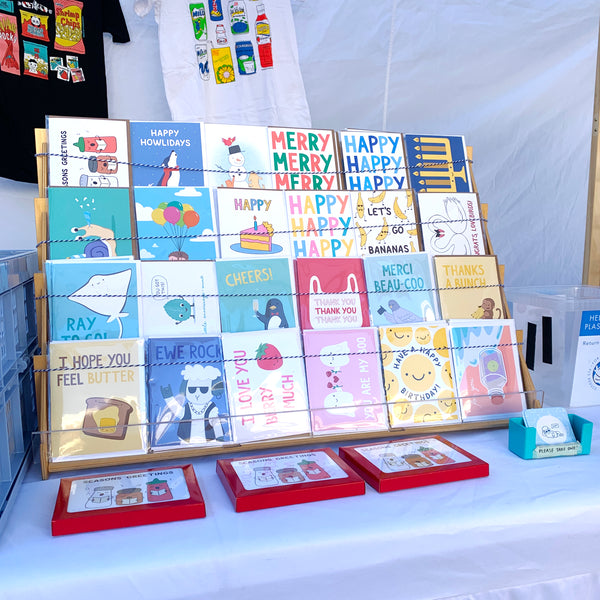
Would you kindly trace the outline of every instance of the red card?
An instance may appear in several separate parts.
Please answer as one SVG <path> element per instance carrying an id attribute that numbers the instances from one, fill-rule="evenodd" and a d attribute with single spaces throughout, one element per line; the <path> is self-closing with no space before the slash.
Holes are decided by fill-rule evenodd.
<path id="1" fill-rule="evenodd" d="M 363 480 L 328 447 L 314 450 L 282 453 L 243 458 L 223 459 L 217 460 L 217 472 L 237 512 L 240 512 L 365 494 L 365 485 Z"/>
<path id="2" fill-rule="evenodd" d="M 338 448 L 340 456 L 362 476 L 368 484 L 379 492 L 385 492 L 478 477 L 489 476 L 489 464 L 438 435 L 407 438 L 398 440 L 342 447 Z"/>
<path id="3" fill-rule="evenodd" d="M 204 501 L 192 465 L 180 466 L 111 473 L 97 476 L 88 476 L 61 479 L 60 485 L 52 521 L 52 536 L 61 535 L 205 517 L 206 513 Z"/>

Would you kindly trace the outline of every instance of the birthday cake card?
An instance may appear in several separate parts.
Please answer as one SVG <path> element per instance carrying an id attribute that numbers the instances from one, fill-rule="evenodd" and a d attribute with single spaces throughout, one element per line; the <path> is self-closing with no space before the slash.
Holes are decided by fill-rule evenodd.
<path id="1" fill-rule="evenodd" d="M 385 405 L 377 328 L 361 328 L 328 331 L 308 330 L 303 332 L 306 372 L 313 433 L 324 433 L 386 430 L 388 422 Z"/>
<path id="2" fill-rule="evenodd" d="M 215 192 L 219 224 L 221 258 L 238 258 L 250 255 L 252 257 L 291 257 L 285 196 L 283 191 L 224 188 L 217 188 Z"/>
<path id="3" fill-rule="evenodd" d="M 437 422 L 448 424 L 460 422 L 460 413 L 457 401 L 446 325 L 442 322 L 433 322 L 391 327 L 380 327 L 381 351 L 384 374 L 384 386 L 389 407 L 390 426 L 426 425 Z"/>
<path id="4" fill-rule="evenodd" d="M 357 250 L 355 236 L 355 230 L 349 193 L 342 191 L 326 192 L 328 193 L 305 191 L 286 191 L 288 222 L 293 254 L 296 258 L 303 257 L 340 257 L 357 256 Z"/>
<path id="5" fill-rule="evenodd" d="M 139 254 L 141 260 L 214 260 L 218 255 L 218 241 L 216 233 L 216 215 L 212 196 L 209 188 L 184 187 L 138 187 L 134 189 L 135 213 L 138 234 Z"/>
<path id="6" fill-rule="evenodd" d="M 248 332 L 239 334 L 223 334 L 222 339 L 231 419 L 235 442 L 242 443 L 273 438 L 309 434 L 310 422 L 302 346 L 298 329 L 279 329 L 259 332 Z"/>
<path id="7" fill-rule="evenodd" d="M 215 265 L 214 261 L 143 261 L 140 265 L 140 288 L 141 326 L 144 337 L 214 334 L 220 333 L 219 309 Z"/>
<path id="8" fill-rule="evenodd" d="M 152 449 L 160 449 L 191 445 L 198 446 L 220 444 L 231 440 L 221 338 L 214 336 L 199 336 L 182 338 L 149 338 L 147 347 L 148 367 L 148 399 L 150 422 L 150 441 Z"/>
<path id="9" fill-rule="evenodd" d="M 102 340 L 94 339 L 64 342 L 50 342 L 49 347 L 49 405 L 51 434 L 50 439 L 50 453 L 52 461 L 60 461 L 144 453 L 147 449 L 146 406 L 144 357 L 144 343 L 142 339 L 119 340 Z"/>

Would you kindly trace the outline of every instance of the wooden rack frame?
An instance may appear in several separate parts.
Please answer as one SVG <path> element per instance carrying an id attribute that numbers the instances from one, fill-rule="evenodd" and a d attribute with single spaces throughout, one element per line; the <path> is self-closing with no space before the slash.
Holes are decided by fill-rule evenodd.
<path id="1" fill-rule="evenodd" d="M 40 458 L 42 479 L 47 479 L 50 473 L 102 467 L 107 467 L 204 456 L 234 452 L 262 450 L 304 445 L 346 442 L 387 437 L 400 437 L 406 435 L 414 435 L 416 430 L 421 434 L 436 434 L 450 431 L 500 428 L 508 426 L 508 419 L 470 422 L 448 425 L 437 424 L 429 426 L 407 427 L 396 427 L 385 430 L 353 433 L 341 433 L 313 436 L 313 434 L 245 443 L 235 443 L 211 447 L 183 447 L 172 450 L 150 451 L 145 454 L 52 462 L 49 455 L 50 430 L 48 384 L 48 358 L 46 354 L 33 357 L 40 440 Z M 48 304 L 46 298 L 47 291 L 44 270 L 47 253 L 48 227 L 47 162 L 43 159 L 47 146 L 46 129 L 36 130 L 36 139 L 38 158 L 39 197 L 35 199 L 35 215 L 38 246 L 38 260 L 40 272 L 34 275 L 39 345 L 43 353 L 47 350 L 48 336 Z M 524 392 L 528 407 L 540 407 L 542 393 L 536 390 L 524 358 L 521 346 L 523 339 L 522 331 L 517 331 L 518 350 L 522 375 Z M 493 254 L 487 223 L 488 213 L 488 204 L 481 204 L 482 225 L 487 245 L 488 254 Z M 505 315 L 511 315 L 502 289 L 502 298 Z M 500 282 L 504 284 L 504 265 L 499 265 Z M 472 164 L 472 147 L 467 147 L 470 168 Z M 478 190 L 471 170 L 474 193 Z"/>

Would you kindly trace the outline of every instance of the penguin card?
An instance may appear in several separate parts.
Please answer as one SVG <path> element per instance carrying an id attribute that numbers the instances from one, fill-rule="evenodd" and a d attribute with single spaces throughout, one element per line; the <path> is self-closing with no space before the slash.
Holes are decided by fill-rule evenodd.
<path id="1" fill-rule="evenodd" d="M 450 321 L 449 333 L 456 387 L 460 397 L 461 409 L 464 421 L 503 419 L 519 416 L 526 407 L 518 350 L 514 320 L 478 320 Z"/>
<path id="2" fill-rule="evenodd" d="M 201 446 L 222 444 L 231 441 L 231 435 L 221 340 L 216 335 L 180 338 L 149 338 L 147 346 L 148 380 L 148 407 L 150 422 L 150 444 L 153 449 L 162 449 L 180 446 Z"/>
<path id="3" fill-rule="evenodd" d="M 473 192 L 473 188 L 470 165 L 464 136 L 456 135 L 445 136 L 437 135 L 403 134 L 404 139 L 409 187 L 418 193 L 425 192 Z"/>
<path id="4" fill-rule="evenodd" d="M 339 134 L 346 190 L 361 190 L 367 192 L 376 192 L 382 190 L 402 190 L 408 187 L 402 134 L 376 131 L 352 130 L 339 131 Z"/>
<path id="5" fill-rule="evenodd" d="M 269 148 L 267 127 L 254 125 L 243 125 L 204 123 L 203 128 L 205 154 L 206 158 L 206 185 L 212 188 L 249 188 L 255 190 L 274 189 L 269 158 Z"/>
<path id="6" fill-rule="evenodd" d="M 297 258 L 334 257 L 357 256 L 356 239 L 349 192 L 343 191 L 335 191 L 321 192 L 297 190 L 286 192 L 288 223 L 293 256 Z"/>
<path id="7" fill-rule="evenodd" d="M 219 225 L 220 254 L 221 258 L 230 258 L 291 257 L 290 242 L 285 195 L 282 190 L 264 190 L 225 188 L 214 189 Z"/>
<path id="8" fill-rule="evenodd" d="M 298 329 L 290 328 L 231 334 L 224 333 L 222 337 L 227 385 L 234 442 L 240 443 L 307 434 L 311 431 L 302 346 Z"/>
<path id="9" fill-rule="evenodd" d="M 117 340 L 81 339 L 76 341 L 49 343 L 49 369 L 48 376 L 50 427 L 50 456 L 53 461 L 60 461 L 137 454 L 147 452 L 147 423 L 144 355 L 144 342 L 140 339 Z"/>
<path id="10" fill-rule="evenodd" d="M 172 187 L 205 186 L 201 128 L 201 123 L 130 121 L 130 134 L 132 165 L 132 178 L 133 186 Z"/>
<path id="11" fill-rule="evenodd" d="M 140 266 L 140 289 L 141 329 L 144 337 L 220 334 L 219 306 L 216 279 L 215 261 L 141 261 Z"/>
<path id="12" fill-rule="evenodd" d="M 276 329 L 285 329 L 297 327 L 297 318 L 294 280 L 291 260 L 287 258 L 248 258 L 246 259 L 221 259 L 216 261 L 216 267 L 221 323 L 221 331 L 228 332 L 260 331 Z"/>
<path id="13" fill-rule="evenodd" d="M 382 361 L 384 372 L 384 386 L 389 409 L 389 419 L 392 427 L 417 426 L 443 422 L 445 426 L 460 423 L 460 413 L 453 378 L 453 373 L 447 329 L 445 323 L 440 321 L 379 328 Z"/>
<path id="14" fill-rule="evenodd" d="M 324 129 L 301 129 L 273 127 L 268 127 L 269 152 L 274 181 L 273 185 L 275 189 L 329 191 L 344 189 L 341 174 L 341 163 L 338 150 L 337 134 L 334 130 Z"/>
<path id="15" fill-rule="evenodd" d="M 345 432 L 387 430 L 388 424 L 381 371 L 381 362 L 377 329 L 373 328 L 326 330 L 307 330 L 303 332 L 306 372 L 313 434 Z"/>
<path id="16" fill-rule="evenodd" d="M 200 260 L 213 260 L 218 257 L 218 237 L 216 233 L 216 216 L 213 197 L 209 188 L 203 187 L 134 187 L 135 214 L 138 236 L 139 256 L 141 260 L 166 260 L 177 261 Z"/>
<path id="17" fill-rule="evenodd" d="M 436 255 L 481 255 L 487 253 L 485 238 L 483 233 L 479 201 L 476 193 L 419 192 L 417 196 L 418 205 L 424 250 Z"/>
<path id="18" fill-rule="evenodd" d="M 301 329 L 340 329 L 368 327 L 370 322 L 368 304 L 362 259 L 358 258 L 297 258 L 295 264 Z"/>
<path id="19" fill-rule="evenodd" d="M 420 240 L 414 198 L 413 190 L 383 191 L 377 192 L 354 191 L 350 193 L 353 215 L 356 231 L 357 254 L 364 257 L 373 256 L 407 254 L 420 251 Z"/>
<path id="20" fill-rule="evenodd" d="M 503 294 L 496 255 L 480 256 L 450 256 L 440 255 L 433 257 L 433 261 L 439 295 L 441 318 L 446 319 L 502 319 L 506 317 Z"/>
<path id="21" fill-rule="evenodd" d="M 120 259 L 97 259 L 95 260 L 66 260 L 46 261 L 46 277 L 48 292 L 48 305 L 50 328 L 50 340 L 55 341 L 119 339 L 140 337 L 138 302 L 139 300 L 138 273 L 139 261 Z"/>
<path id="22" fill-rule="evenodd" d="M 371 320 L 372 326 L 387 326 L 440 319 L 437 294 L 430 256 L 427 252 L 414 253 L 389 256 L 367 256 L 363 260 Z"/>
<path id="23" fill-rule="evenodd" d="M 130 184 L 130 162 L 128 121 L 112 119 L 47 116 L 48 156 L 48 185 L 52 187 L 93 187 L 128 188 Z"/>
<path id="24" fill-rule="evenodd" d="M 49 259 L 102 258 L 110 258 L 134 255 L 132 207 L 129 190 L 124 188 L 113 188 L 49 187 L 48 192 L 48 255 Z"/>

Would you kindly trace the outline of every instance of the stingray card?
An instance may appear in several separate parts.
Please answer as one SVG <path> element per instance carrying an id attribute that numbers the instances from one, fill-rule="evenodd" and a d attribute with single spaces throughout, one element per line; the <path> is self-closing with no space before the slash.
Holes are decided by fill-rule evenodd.
<path id="1" fill-rule="evenodd" d="M 442 322 L 430 322 L 403 326 L 380 327 L 381 350 L 384 373 L 384 382 L 391 426 L 427 425 L 436 422 L 450 424 L 460 422 L 460 414 L 453 382 L 452 366 L 446 325 Z"/>
<path id="2" fill-rule="evenodd" d="M 228 188 L 217 188 L 215 192 L 219 224 L 220 254 L 222 258 L 265 257 L 291 257 L 285 196 L 282 190 L 263 190 Z"/>
<path id="3" fill-rule="evenodd" d="M 264 330 L 293 328 L 297 326 L 296 306 L 294 294 L 295 290 L 291 259 L 286 258 L 249 258 L 245 259 L 222 259 L 216 261 L 217 280 L 222 332 L 260 331 Z"/>
<path id="4" fill-rule="evenodd" d="M 50 187 L 48 191 L 48 219 L 49 259 L 84 258 L 104 258 L 120 256 L 130 256 L 134 254 L 132 223 L 132 206 L 128 189 L 61 187 L 56 188 Z"/>
<path id="5" fill-rule="evenodd" d="M 451 320 L 449 328 L 456 385 L 461 401 L 462 414 L 465 421 L 493 419 L 505 419 L 518 416 L 526 408 L 514 321 L 510 320 Z"/>
<path id="6" fill-rule="evenodd" d="M 479 201 L 476 193 L 451 193 L 420 192 L 417 199 L 421 225 L 424 250 L 437 255 L 477 255 L 486 254 L 486 246 L 482 227 Z"/>
<path id="7" fill-rule="evenodd" d="M 135 213 L 138 235 L 139 255 L 141 260 L 214 260 L 218 255 L 218 242 L 216 232 L 216 220 L 213 199 L 209 188 L 193 187 L 180 188 L 170 187 L 138 187 L 134 189 Z"/>
<path id="8" fill-rule="evenodd" d="M 150 441 L 152 449 L 160 449 L 191 445 L 196 446 L 216 445 L 231 441 L 221 339 L 215 336 L 199 336 L 182 338 L 149 338 L 147 346 L 148 380 L 148 398 L 150 422 Z"/>
<path id="9" fill-rule="evenodd" d="M 424 252 L 398 255 L 368 256 L 363 259 L 371 322 L 375 326 L 397 325 L 407 323 L 429 321 L 439 318 L 438 301 L 430 254 Z"/>
<path id="10" fill-rule="evenodd" d="M 130 184 L 129 163 L 129 143 L 128 124 L 127 120 L 50 116 L 47 118 L 48 152 L 48 184 L 54 187 L 117 187 L 128 188 Z"/>
<path id="11" fill-rule="evenodd" d="M 131 154 L 132 158 L 132 178 L 134 186 L 172 187 L 201 186 L 205 185 L 201 129 L 201 123 L 130 121 Z"/>
<path id="12" fill-rule="evenodd" d="M 259 332 L 228 334 L 222 336 L 231 419 L 235 442 L 241 443 L 274 438 L 309 434 L 310 427 L 303 353 L 298 329 L 279 329 Z"/>
<path id="13" fill-rule="evenodd" d="M 126 338 L 139 337 L 138 293 L 138 261 L 124 260 L 96 259 L 98 260 L 59 260 L 46 262 L 46 273 L 48 293 L 48 306 L 50 319 L 50 339 L 55 341 Z"/>
<path id="14" fill-rule="evenodd" d="M 306 330 L 303 334 L 307 381 L 313 433 L 324 433 L 386 430 L 388 424 L 381 371 L 381 364 L 377 329 L 372 328 L 323 331 L 317 330 Z"/>
<path id="15" fill-rule="evenodd" d="M 295 262 L 301 329 L 334 329 L 364 327 L 369 327 L 369 314 L 363 266 L 361 258 L 297 258 Z"/>
<path id="16" fill-rule="evenodd" d="M 216 123 L 204 123 L 203 127 L 207 169 L 206 176 L 207 185 L 213 188 L 248 188 L 257 190 L 274 188 L 270 165 L 267 127 L 252 125 L 240 125 Z"/>
<path id="17" fill-rule="evenodd" d="M 219 308 L 214 261 L 142 261 L 140 265 L 141 311 L 141 326 L 144 337 L 183 335 L 214 334 L 220 333 Z"/>
<path id="18" fill-rule="evenodd" d="M 58 461 L 145 453 L 147 446 L 145 378 L 144 361 L 144 344 L 142 339 L 120 340 L 87 340 L 49 343 L 49 371 L 48 376 L 50 427 L 50 460 Z"/>

